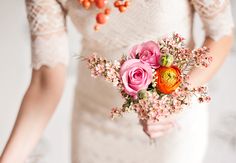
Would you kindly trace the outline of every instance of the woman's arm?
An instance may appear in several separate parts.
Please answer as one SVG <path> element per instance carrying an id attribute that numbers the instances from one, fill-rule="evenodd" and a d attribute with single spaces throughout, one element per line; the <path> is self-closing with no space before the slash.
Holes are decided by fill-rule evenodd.
<path id="1" fill-rule="evenodd" d="M 206 84 L 215 74 L 218 70 L 223 64 L 226 58 L 230 52 L 231 47 L 232 49 L 233 41 L 233 34 L 230 34 L 230 35 L 222 37 L 222 38 L 216 41 L 212 40 L 211 38 L 207 37 L 204 43 L 204 46 L 208 47 L 210 50 L 210 54 L 213 58 L 213 60 L 209 67 L 205 69 L 201 68 L 195 68 L 189 73 L 190 77 L 189 81 L 191 85 L 191 87 L 194 87 Z"/>
<path id="2" fill-rule="evenodd" d="M 23 163 L 38 141 L 44 129 L 47 125 L 49 120 L 54 112 L 62 94 L 65 81 L 65 65 L 59 64 L 53 68 L 49 68 L 44 66 L 37 70 L 33 70 L 32 75 L 32 79 L 29 87 L 24 97 L 16 120 L 15 125 L 8 142 L 5 148 L 1 158 L 0 163 Z"/>
<path id="3" fill-rule="evenodd" d="M 204 69 L 205 68 L 194 68 L 190 73 L 190 82 L 192 87 L 200 86 L 207 83 L 215 74 L 217 71 L 223 64 L 232 46 L 233 40 L 233 34 L 226 36 L 217 41 L 214 41 L 210 38 L 207 37 L 205 40 L 204 45 L 210 48 L 210 54 L 213 58 L 213 61 L 208 68 Z M 162 136 L 166 134 L 171 131 L 171 130 L 174 126 L 175 122 L 168 119 L 165 120 L 158 123 L 148 122 L 141 122 L 144 131 L 149 137 L 153 138 L 157 138 Z"/>
<path id="4" fill-rule="evenodd" d="M 190 73 L 190 82 L 193 87 L 205 84 L 212 78 L 220 67 L 221 67 L 230 51 L 233 43 L 233 26 L 234 28 L 233 16 L 231 10 L 231 5 L 229 0 L 223 0 L 218 3 L 214 0 L 203 1 L 201 0 L 192 0 L 191 2 L 195 11 L 200 17 L 203 23 L 206 36 L 203 46 L 207 46 L 210 50 L 210 54 L 213 58 L 213 61 L 207 69 L 194 68 Z"/>
<path id="5" fill-rule="evenodd" d="M 26 4 L 27 17 L 29 23 L 31 38 L 32 67 L 33 67 L 31 83 L 25 95 L 20 108 L 14 128 L 0 160 L 0 163 L 23 163 L 36 144 L 53 113 L 59 101 L 62 94 L 65 80 L 65 68 L 68 62 L 69 57 L 68 42 L 66 28 L 66 23 L 65 19 L 66 15 L 65 10 L 58 0 L 25 0 Z"/>

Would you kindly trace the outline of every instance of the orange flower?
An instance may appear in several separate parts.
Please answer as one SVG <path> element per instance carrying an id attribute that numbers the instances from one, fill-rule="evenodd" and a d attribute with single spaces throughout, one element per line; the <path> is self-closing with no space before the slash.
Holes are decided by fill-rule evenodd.
<path id="1" fill-rule="evenodd" d="M 169 94 L 176 90 L 179 86 L 181 82 L 181 78 L 180 76 L 181 72 L 180 72 L 179 68 L 175 67 L 159 67 L 156 71 L 157 78 L 156 83 L 157 81 L 157 89 L 161 92 L 165 94 Z"/>

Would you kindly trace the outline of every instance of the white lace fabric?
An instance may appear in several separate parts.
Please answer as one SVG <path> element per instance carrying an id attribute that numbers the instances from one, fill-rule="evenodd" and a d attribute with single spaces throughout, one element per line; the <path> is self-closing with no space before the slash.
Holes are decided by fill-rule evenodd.
<path id="1" fill-rule="evenodd" d="M 37 69 L 44 65 L 49 67 L 53 67 L 57 64 L 61 63 L 66 65 L 68 62 L 68 42 L 66 30 L 65 13 L 60 3 L 55 0 L 26 0 L 26 6 L 29 23 L 32 39 L 31 45 L 32 49 L 32 68 Z"/>
<path id="2" fill-rule="evenodd" d="M 49 67 L 54 67 L 58 64 L 62 64 L 67 65 L 68 63 L 68 52 L 69 50 L 68 45 L 67 34 L 63 31 L 64 32 L 59 32 L 52 34 L 40 36 L 36 36 L 35 39 L 33 38 L 31 46 L 32 46 L 32 67 L 36 69 L 38 69 L 44 65 L 48 66 Z"/>
<path id="3" fill-rule="evenodd" d="M 192 0 L 192 3 L 196 11 L 200 16 L 203 22 L 206 35 L 216 41 L 223 37 L 223 36 L 231 34 L 234 26 L 233 17 L 231 12 L 231 8 L 230 1 L 228 0 Z"/>
<path id="4" fill-rule="evenodd" d="M 156 39 L 177 32 L 186 38 L 186 43 L 191 49 L 193 46 L 192 29 L 193 17 L 193 13 L 197 12 L 200 16 L 203 22 L 207 36 L 217 40 L 228 34 L 232 31 L 233 23 L 230 6 L 227 0 L 159 0 L 133 0 L 131 5 L 124 14 L 120 14 L 117 10 L 113 11 L 107 24 L 102 27 L 98 32 L 93 32 L 93 26 L 95 22 L 94 17 L 98 11 L 94 7 L 86 11 L 78 4 L 77 0 L 26 0 L 28 15 L 32 38 L 32 66 L 37 69 L 44 65 L 49 66 L 53 66 L 59 63 L 66 64 L 68 59 L 68 45 L 65 20 L 65 8 L 72 21 L 83 36 L 82 43 L 81 55 L 88 55 L 95 52 L 110 59 L 119 59 L 129 46 L 152 39 Z M 206 108 L 202 108 L 194 103 L 193 108 L 194 112 L 189 112 L 180 122 L 183 129 L 168 136 L 161 139 L 156 147 L 150 147 L 142 130 L 136 129 L 138 125 L 137 119 L 133 119 L 137 124 L 125 119 L 120 120 L 133 125 L 121 125 L 113 122 L 108 118 L 109 109 L 122 104 L 119 93 L 111 86 L 102 80 L 95 80 L 91 78 L 89 71 L 81 62 L 78 67 L 78 82 L 76 88 L 75 106 L 73 114 L 72 143 L 72 163 L 144 163 L 152 163 L 156 162 L 167 163 L 201 163 L 206 146 L 205 144 L 207 137 L 207 112 Z M 194 152 L 188 149 L 195 149 Z M 194 126 L 192 121 L 196 122 Z M 131 135 L 129 131 L 133 131 Z"/>
<path id="5" fill-rule="evenodd" d="M 38 69 L 44 65 L 51 67 L 55 66 L 57 63 L 68 64 L 68 44 L 66 30 L 66 24 L 65 19 L 66 13 L 64 8 L 61 4 L 65 5 L 68 0 L 26 0 L 26 5 L 28 17 L 32 39 L 32 68 Z M 208 36 L 215 40 L 218 40 L 222 37 L 231 33 L 234 25 L 233 22 L 229 0 L 191 0 L 195 10 L 200 16 L 203 22 L 206 34 Z M 71 17 L 78 17 L 76 14 Z M 70 6 L 68 6 L 67 10 L 70 10 Z M 88 28 L 93 28 L 89 26 Z"/>

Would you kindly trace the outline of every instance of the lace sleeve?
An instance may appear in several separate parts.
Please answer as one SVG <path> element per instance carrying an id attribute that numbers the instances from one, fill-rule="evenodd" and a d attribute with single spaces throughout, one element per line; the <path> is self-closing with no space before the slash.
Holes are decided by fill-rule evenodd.
<path id="1" fill-rule="evenodd" d="M 208 36 L 215 40 L 218 40 L 224 36 L 229 34 L 231 33 L 234 26 L 232 13 L 231 12 L 231 8 L 230 1 L 228 0 L 192 0 L 192 3 L 196 12 L 199 14 L 203 22 L 205 31 L 207 36 Z"/>
<path id="2" fill-rule="evenodd" d="M 27 14 L 28 19 L 31 33 L 32 61 L 32 68 L 37 69 L 44 65 L 50 67 L 52 67 L 59 63 L 67 65 L 68 59 L 68 42 L 66 30 L 65 13 L 60 3 L 56 0 L 26 0 L 26 4 Z"/>

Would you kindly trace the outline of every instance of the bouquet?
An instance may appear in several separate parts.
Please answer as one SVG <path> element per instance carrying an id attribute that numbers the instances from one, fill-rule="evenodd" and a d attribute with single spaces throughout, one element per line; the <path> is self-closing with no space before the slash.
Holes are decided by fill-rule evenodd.
<path id="1" fill-rule="evenodd" d="M 126 113 L 133 112 L 137 113 L 139 118 L 142 120 L 150 120 L 159 121 L 161 117 L 166 117 L 179 112 L 191 104 L 192 96 L 197 96 L 199 103 L 211 101 L 207 93 L 207 87 L 203 86 L 195 88 L 191 88 L 188 82 L 189 77 L 188 74 L 192 68 L 198 66 L 207 68 L 212 60 L 212 57 L 208 55 L 209 49 L 205 47 L 192 50 L 184 46 L 184 38 L 175 33 L 172 37 L 167 37 L 157 41 L 149 41 L 133 46 L 127 55 L 123 55 L 119 60 L 111 61 L 99 56 L 96 53 L 83 59 L 88 63 L 88 67 L 91 71 L 92 77 L 104 77 L 105 80 L 113 84 L 119 91 L 124 100 L 122 107 L 114 107 L 111 111 L 111 118 L 119 117 Z"/>

